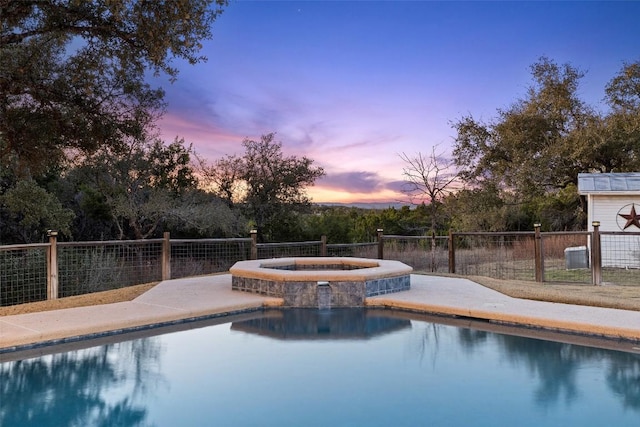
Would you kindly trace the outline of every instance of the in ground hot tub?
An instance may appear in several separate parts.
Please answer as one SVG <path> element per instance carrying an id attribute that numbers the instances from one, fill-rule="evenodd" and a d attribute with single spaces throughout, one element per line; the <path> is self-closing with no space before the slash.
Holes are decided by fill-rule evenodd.
<path id="1" fill-rule="evenodd" d="M 233 290 L 255 293 L 284 299 L 284 305 L 291 307 L 348 307 L 363 306 L 365 298 L 409 289 L 412 268 L 398 261 L 343 257 L 305 257 L 303 258 L 284 258 L 261 260 L 240 261 L 230 268 Z"/>

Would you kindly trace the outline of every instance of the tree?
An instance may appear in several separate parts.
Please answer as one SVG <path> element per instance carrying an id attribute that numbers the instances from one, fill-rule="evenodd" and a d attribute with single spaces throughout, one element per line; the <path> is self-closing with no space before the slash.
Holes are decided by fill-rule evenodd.
<path id="1" fill-rule="evenodd" d="M 176 78 L 178 69 L 173 66 L 173 59 L 183 59 L 193 64 L 205 59 L 198 55 L 201 40 L 211 37 L 211 26 L 227 0 L 143 1 L 131 0 L 104 0 L 84 1 L 72 0 L 26 1 L 0 0 L 0 16 L 2 20 L 0 31 L 0 164 L 12 167 L 25 175 L 63 157 L 65 148 L 75 148 L 90 152 L 102 146 L 121 149 L 128 138 L 141 139 L 163 108 L 163 92 L 144 82 L 147 71 L 166 74 L 172 79 Z"/>
<path id="2" fill-rule="evenodd" d="M 11 241 L 18 240 L 22 243 L 30 243 L 43 241 L 45 237 L 45 230 L 50 229 L 56 230 L 68 236 L 72 233 L 70 228 L 74 215 L 72 211 L 64 207 L 56 197 L 41 187 L 34 180 L 19 180 L 16 185 L 0 195 L 0 219 L 4 217 L 1 228 L 3 235 L 1 241 Z"/>
<path id="3" fill-rule="evenodd" d="M 607 115 L 604 124 L 606 148 L 601 154 L 601 162 L 605 164 L 607 158 L 616 159 L 605 172 L 612 171 L 623 172 L 640 170 L 640 61 L 625 64 L 620 71 L 608 84 L 605 89 L 607 103 L 611 108 L 611 113 Z"/>
<path id="4" fill-rule="evenodd" d="M 355 221 L 361 211 L 354 207 L 332 206 L 314 206 L 311 213 L 304 216 L 303 222 L 305 233 L 299 240 L 320 240 L 321 236 L 326 236 L 328 244 L 349 243 L 355 242 L 352 237 L 355 227 Z"/>
<path id="5" fill-rule="evenodd" d="M 434 146 L 430 155 L 426 156 L 419 152 L 415 157 L 411 157 L 404 153 L 399 156 L 406 164 L 403 170 L 404 180 L 403 192 L 408 195 L 411 203 L 416 204 L 416 198 L 420 205 L 427 201 L 431 215 L 431 272 L 436 270 L 436 246 L 435 235 L 442 204 L 442 199 L 452 191 L 457 178 L 453 162 L 444 158 L 442 153 L 437 154 Z"/>
<path id="6" fill-rule="evenodd" d="M 191 233 L 214 234 L 237 234 L 236 227 L 240 226 L 239 220 L 221 200 L 210 196 L 197 189 L 197 181 L 191 162 L 192 148 L 177 138 L 173 143 L 167 145 L 158 140 L 132 145 L 127 153 L 115 153 L 111 150 L 104 149 L 86 159 L 75 173 L 77 182 L 81 182 L 76 198 L 84 207 L 91 206 L 101 215 L 108 213 L 117 230 L 117 239 L 131 238 L 142 239 L 156 236 L 165 227 Z"/>
<path id="7" fill-rule="evenodd" d="M 532 65 L 531 70 L 534 82 L 527 92 L 527 97 L 517 101 L 506 110 L 498 110 L 498 118 L 492 123 L 484 124 L 468 116 L 454 123 L 457 134 L 453 155 L 462 177 L 467 182 L 478 182 L 490 180 L 523 196 L 539 195 L 549 191 L 555 191 L 577 183 L 577 174 L 592 167 L 590 156 L 583 156 L 584 150 L 589 150 L 591 142 L 583 138 L 588 127 L 598 121 L 596 114 L 578 98 L 579 81 L 585 74 L 569 64 L 561 66 L 544 57 L 538 62 Z"/>
<path id="8" fill-rule="evenodd" d="M 536 221 L 529 212 L 526 205 L 515 198 L 513 193 L 503 191 L 491 182 L 485 182 L 484 185 L 473 188 L 465 188 L 448 195 L 444 201 L 444 206 L 451 218 L 450 227 L 456 231 L 479 231 L 488 232 L 511 231 L 530 231 Z"/>
<path id="9" fill-rule="evenodd" d="M 640 61 L 633 63 L 625 63 L 619 73 L 610 81 L 605 89 L 607 102 L 615 109 L 638 112 L 640 109 Z"/>
<path id="10" fill-rule="evenodd" d="M 201 177 L 201 181 L 206 189 L 211 189 L 232 209 L 239 200 L 243 192 L 242 175 L 242 159 L 235 156 L 228 156 L 216 161 L 214 166 L 209 167 L 204 159 L 198 158 L 199 173 Z"/>
<path id="11" fill-rule="evenodd" d="M 626 172 L 638 170 L 640 164 L 640 62 L 626 64 L 606 87 L 606 100 L 610 108 L 606 113 L 598 113 L 579 98 L 579 89 L 584 73 L 569 64 L 559 65 L 546 58 L 542 58 L 531 67 L 533 80 L 526 97 L 517 101 L 505 110 L 498 110 L 498 117 L 485 124 L 469 116 L 463 117 L 452 125 L 457 132 L 453 154 L 462 180 L 472 188 L 492 186 L 530 214 L 538 216 L 534 221 L 548 224 L 553 229 L 576 229 L 584 226 L 584 215 L 575 209 L 579 205 L 584 213 L 586 208 L 577 194 L 577 177 L 579 172 Z"/>
<path id="12" fill-rule="evenodd" d="M 436 232 L 438 221 L 438 215 L 443 198 L 454 190 L 454 185 L 459 178 L 453 161 L 445 158 L 442 153 L 436 153 L 436 147 L 432 147 L 432 153 L 426 156 L 418 152 L 413 158 L 403 152 L 400 157 L 405 163 L 403 170 L 404 181 L 402 190 L 409 198 L 410 203 L 415 205 L 428 204 L 431 214 L 431 232 Z"/>
<path id="13" fill-rule="evenodd" d="M 275 239 L 281 240 L 287 238 L 285 230 L 279 229 L 277 222 L 289 217 L 293 213 L 307 210 L 310 206 L 310 200 L 304 191 L 306 187 L 314 184 L 315 180 L 325 174 L 321 167 L 313 167 L 313 160 L 305 157 L 299 158 L 295 156 L 285 157 L 282 151 L 282 143 L 275 140 L 275 133 L 261 135 L 259 142 L 247 138 L 242 142 L 245 152 L 242 157 L 228 156 L 215 162 L 213 166 L 208 168 L 209 184 L 214 186 L 219 195 L 230 203 L 235 200 L 241 201 L 248 218 L 254 221 L 260 241 Z"/>

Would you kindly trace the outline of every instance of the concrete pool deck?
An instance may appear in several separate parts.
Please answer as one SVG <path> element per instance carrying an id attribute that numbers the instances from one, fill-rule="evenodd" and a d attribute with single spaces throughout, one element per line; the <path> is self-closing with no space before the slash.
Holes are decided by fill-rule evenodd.
<path id="1" fill-rule="evenodd" d="M 231 274 L 221 274 L 164 281 L 132 301 L 110 304 L 0 317 L 0 353 L 42 345 L 61 343 L 80 339 L 112 334 L 211 316 L 233 314 L 262 307 L 274 307 L 282 305 L 281 299 L 231 290 Z M 513 298 L 487 288 L 467 279 L 435 276 L 411 275 L 411 290 L 366 299 L 366 306 L 395 308 L 430 314 L 462 317 L 581 335 L 640 341 L 640 312 L 535 301 Z"/>

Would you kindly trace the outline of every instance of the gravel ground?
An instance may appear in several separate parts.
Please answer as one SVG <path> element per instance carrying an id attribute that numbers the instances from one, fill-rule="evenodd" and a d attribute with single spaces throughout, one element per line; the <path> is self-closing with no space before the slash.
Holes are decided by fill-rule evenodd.
<path id="1" fill-rule="evenodd" d="M 603 307 L 640 311 L 640 286 L 599 286 L 568 284 L 545 284 L 527 281 L 503 280 L 475 276 L 471 277 L 465 276 L 467 278 L 487 287 L 512 297 L 544 301 Z M 117 302 L 130 301 L 155 286 L 157 282 L 109 291 L 39 302 L 6 307 L 0 307 L 0 316 L 28 313 L 91 305 L 107 304 Z"/>

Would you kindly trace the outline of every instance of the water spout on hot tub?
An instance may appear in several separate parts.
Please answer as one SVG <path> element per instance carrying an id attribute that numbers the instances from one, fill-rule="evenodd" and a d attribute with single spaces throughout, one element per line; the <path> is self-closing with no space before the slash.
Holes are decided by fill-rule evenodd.
<path id="1" fill-rule="evenodd" d="M 332 290 L 330 285 L 328 281 L 317 281 L 317 292 L 318 310 L 330 310 L 331 308 Z"/>

